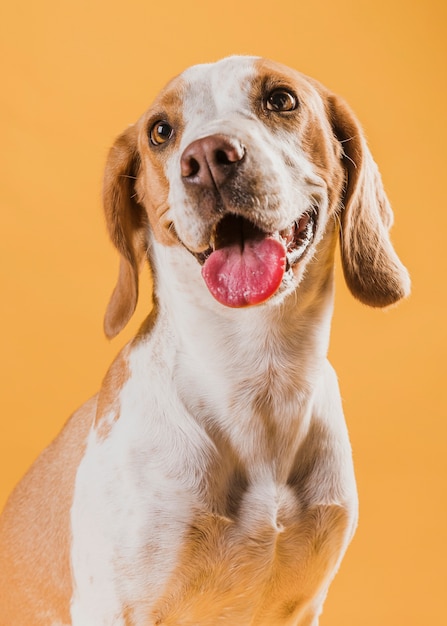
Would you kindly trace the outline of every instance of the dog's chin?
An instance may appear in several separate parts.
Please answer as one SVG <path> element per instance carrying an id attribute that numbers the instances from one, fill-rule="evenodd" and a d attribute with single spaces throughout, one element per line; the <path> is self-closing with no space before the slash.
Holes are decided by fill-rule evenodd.
<path id="1" fill-rule="evenodd" d="M 314 208 L 302 215 L 285 229 L 267 232 L 251 221 L 239 215 L 229 213 L 218 222 L 210 238 L 209 246 L 204 251 L 196 252 L 188 249 L 202 267 L 202 275 L 211 294 L 222 304 L 235 308 L 261 304 L 267 301 L 272 301 L 292 289 L 304 260 L 308 256 L 315 238 L 318 214 Z"/>

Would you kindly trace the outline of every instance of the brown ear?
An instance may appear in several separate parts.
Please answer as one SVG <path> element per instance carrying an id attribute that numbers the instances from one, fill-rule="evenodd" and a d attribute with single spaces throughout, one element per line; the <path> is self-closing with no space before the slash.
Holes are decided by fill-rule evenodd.
<path id="1" fill-rule="evenodd" d="M 391 304 L 408 295 L 410 291 L 410 279 L 407 271 L 398 258 L 391 243 L 388 232 L 393 222 L 393 214 L 384 190 L 380 174 L 367 145 L 363 132 L 356 118 L 346 103 L 337 97 L 332 95 L 328 98 L 333 129 L 343 148 L 343 159 L 346 171 L 346 178 L 344 204 L 341 214 L 341 229 L 340 233 L 342 265 L 346 282 L 353 295 L 366 304 L 376 307 L 383 307 Z"/>
<path id="2" fill-rule="evenodd" d="M 107 308 L 104 321 L 104 329 L 107 337 L 111 338 L 118 334 L 130 319 L 136 307 L 138 296 L 138 274 L 146 257 L 148 220 L 146 212 L 136 199 L 135 185 L 141 160 L 137 151 L 137 128 L 132 126 L 119 136 L 110 150 L 105 170 L 103 190 L 103 201 L 107 224 L 111 238 L 121 255 L 118 281 Z"/>

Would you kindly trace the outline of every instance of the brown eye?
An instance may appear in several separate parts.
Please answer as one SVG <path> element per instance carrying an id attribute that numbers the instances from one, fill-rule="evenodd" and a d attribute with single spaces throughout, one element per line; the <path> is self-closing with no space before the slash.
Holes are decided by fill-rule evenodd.
<path id="1" fill-rule="evenodd" d="M 162 145 L 168 141 L 174 135 L 174 130 L 168 122 L 161 120 L 159 120 L 151 127 L 149 135 L 151 143 L 156 146 Z"/>
<path id="2" fill-rule="evenodd" d="M 266 102 L 266 108 L 271 111 L 278 112 L 284 112 L 291 111 L 296 109 L 298 105 L 298 101 L 295 95 L 289 91 L 284 89 L 276 89 L 268 95 Z"/>

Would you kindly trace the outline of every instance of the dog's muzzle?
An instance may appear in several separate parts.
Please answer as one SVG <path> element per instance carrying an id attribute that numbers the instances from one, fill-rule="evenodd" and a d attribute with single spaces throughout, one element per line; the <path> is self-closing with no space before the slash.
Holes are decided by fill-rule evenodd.
<path id="1" fill-rule="evenodd" d="M 191 143 L 184 151 L 181 158 L 181 172 L 184 185 L 191 192 L 197 192 L 203 201 L 198 209 L 205 214 L 214 213 L 215 225 L 208 249 L 200 253 L 192 253 L 202 265 L 202 275 L 211 294 L 221 303 L 230 307 L 242 307 L 259 304 L 267 300 L 278 291 L 286 273 L 302 259 L 313 240 L 316 226 L 316 212 L 313 208 L 301 216 L 283 231 L 266 232 L 244 216 L 236 213 L 236 207 L 227 206 L 222 189 L 229 185 L 243 163 L 246 155 L 246 149 L 238 140 L 219 134 L 199 139 Z"/>

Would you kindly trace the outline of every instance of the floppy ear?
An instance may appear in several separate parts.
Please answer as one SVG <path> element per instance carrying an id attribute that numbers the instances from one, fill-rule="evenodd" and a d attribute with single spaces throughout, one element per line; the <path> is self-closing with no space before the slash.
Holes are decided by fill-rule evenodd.
<path id="1" fill-rule="evenodd" d="M 137 148 L 137 128 L 132 126 L 119 136 L 110 150 L 105 170 L 103 190 L 103 203 L 109 232 L 112 240 L 121 255 L 118 281 L 112 295 L 105 314 L 104 325 L 105 334 L 110 338 L 118 334 L 130 319 L 136 307 L 138 296 L 138 274 L 146 257 L 148 221 L 146 211 L 137 201 L 135 185 L 140 165 L 140 160 Z"/>
<path id="2" fill-rule="evenodd" d="M 380 174 L 367 145 L 364 135 L 359 123 L 346 103 L 337 97 L 332 95 L 328 97 L 333 131 L 343 147 L 343 159 L 346 172 L 344 203 L 341 214 L 341 227 L 340 236 L 342 264 L 346 282 L 353 295 L 366 304 L 376 307 L 383 307 L 391 304 L 408 295 L 410 291 L 410 279 L 407 271 L 398 258 L 391 243 L 388 232 L 393 222 L 393 214 L 384 190 Z"/>

